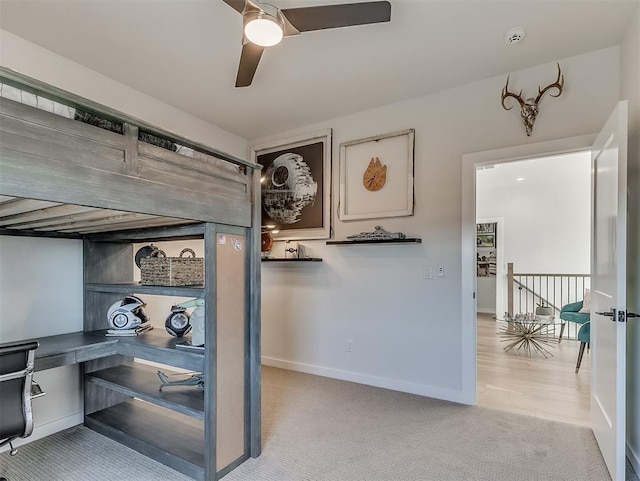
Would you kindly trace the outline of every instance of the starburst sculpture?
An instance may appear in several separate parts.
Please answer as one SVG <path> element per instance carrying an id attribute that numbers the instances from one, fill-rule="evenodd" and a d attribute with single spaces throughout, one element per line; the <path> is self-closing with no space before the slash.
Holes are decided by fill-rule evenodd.
<path id="1" fill-rule="evenodd" d="M 547 324 L 543 324 L 534 318 L 522 317 L 506 321 L 509 323 L 507 327 L 500 328 L 499 332 L 503 342 L 509 342 L 504 348 L 505 353 L 515 349 L 516 357 L 521 351 L 527 353 L 529 357 L 532 357 L 532 351 L 541 354 L 546 358 L 554 356 L 546 347 L 553 347 L 558 343 L 556 339 L 548 335 Z"/>

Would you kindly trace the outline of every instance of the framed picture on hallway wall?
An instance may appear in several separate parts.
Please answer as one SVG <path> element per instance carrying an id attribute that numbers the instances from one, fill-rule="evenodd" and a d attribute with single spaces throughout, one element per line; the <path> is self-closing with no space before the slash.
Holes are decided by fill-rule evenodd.
<path id="1" fill-rule="evenodd" d="M 332 130 L 328 130 L 252 146 L 252 160 L 262 166 L 261 195 L 262 224 L 263 228 L 269 227 L 275 240 L 330 239 L 331 229 L 330 223 L 331 147 Z"/>
<path id="2" fill-rule="evenodd" d="M 477 234 L 477 247 L 495 247 L 495 235 L 493 234 Z"/>
<path id="3" fill-rule="evenodd" d="M 414 213 L 414 128 L 402 131 L 351 141 L 340 144 L 340 165 L 339 216 L 341 220 L 350 220 L 410 216 Z"/>
<path id="4" fill-rule="evenodd" d="M 477 234 L 495 234 L 495 230 L 496 224 L 494 223 L 478 223 L 477 226 Z"/>

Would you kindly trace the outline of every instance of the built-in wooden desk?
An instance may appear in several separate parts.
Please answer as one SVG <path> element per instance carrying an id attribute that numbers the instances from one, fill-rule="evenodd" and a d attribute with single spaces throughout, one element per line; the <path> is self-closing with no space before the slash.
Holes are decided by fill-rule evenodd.
<path id="1" fill-rule="evenodd" d="M 145 359 L 162 363 L 166 363 L 170 360 L 172 365 L 201 372 L 204 370 L 204 354 L 199 352 L 178 350 L 175 345 L 184 339 L 170 337 L 164 332 L 154 330 L 138 336 L 128 337 L 105 337 L 105 331 L 86 332 L 77 332 L 53 336 L 31 339 L 40 343 L 35 353 L 35 371 L 40 371 L 66 365 L 76 364 L 117 354 Z"/>
<path id="2" fill-rule="evenodd" d="M 35 353 L 35 371 L 40 371 L 66 365 L 75 364 L 112 355 L 117 353 L 117 343 L 118 339 L 110 338 L 93 333 L 77 332 L 53 336 L 36 338 L 32 340 L 39 342 L 39 346 Z"/>

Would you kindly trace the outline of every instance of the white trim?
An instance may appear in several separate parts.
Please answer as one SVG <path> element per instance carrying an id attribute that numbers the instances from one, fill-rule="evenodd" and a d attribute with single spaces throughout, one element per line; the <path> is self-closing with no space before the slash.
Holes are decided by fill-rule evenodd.
<path id="1" fill-rule="evenodd" d="M 461 391 L 457 391 L 438 388 L 431 386 L 395 380 L 395 379 L 372 376 L 364 374 L 302 363 L 294 362 L 264 356 L 261 358 L 263 365 L 310 374 L 387 389 L 465 404 L 470 404 L 465 401 Z"/>
<path id="2" fill-rule="evenodd" d="M 475 262 L 476 176 L 476 169 L 483 165 L 490 165 L 535 157 L 541 157 L 590 150 L 596 138 L 596 133 L 574 137 L 528 144 L 488 151 L 464 154 L 461 160 L 461 190 L 462 194 L 461 205 L 461 308 L 462 330 L 462 392 L 465 404 L 476 404 L 477 355 L 476 302 L 474 296 L 476 289 Z"/>
<path id="3" fill-rule="evenodd" d="M 31 436 L 27 438 L 17 438 L 12 444 L 16 447 L 22 446 L 34 441 L 83 423 L 84 417 L 82 411 L 69 416 L 44 424 L 35 427 Z M 7 451 L 10 449 L 8 444 L 0 448 L 0 453 Z"/>

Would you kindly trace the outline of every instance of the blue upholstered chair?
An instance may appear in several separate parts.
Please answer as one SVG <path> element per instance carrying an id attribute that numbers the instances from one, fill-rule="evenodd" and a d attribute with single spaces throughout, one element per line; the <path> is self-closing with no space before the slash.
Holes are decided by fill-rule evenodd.
<path id="1" fill-rule="evenodd" d="M 583 306 L 583 301 L 579 301 L 577 302 L 571 303 L 563 306 L 560 312 L 559 316 L 562 322 L 559 340 L 561 341 L 566 322 L 573 322 L 582 325 L 590 321 L 590 313 L 583 313 L 579 312 Z"/>
<path id="2" fill-rule="evenodd" d="M 585 348 L 590 342 L 590 321 L 585 322 L 587 323 L 583 323 L 578 332 L 578 340 L 581 342 L 577 362 L 575 372 L 578 373 L 580 367 L 584 352 Z"/>

